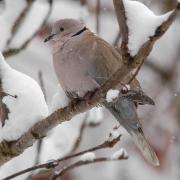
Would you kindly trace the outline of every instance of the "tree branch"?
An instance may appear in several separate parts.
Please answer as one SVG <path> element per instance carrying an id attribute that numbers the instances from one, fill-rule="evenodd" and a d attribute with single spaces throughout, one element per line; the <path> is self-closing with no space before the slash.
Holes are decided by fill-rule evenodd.
<path id="1" fill-rule="evenodd" d="M 92 152 L 103 149 L 109 148 L 113 148 L 120 140 L 121 135 L 119 135 L 119 136 L 111 140 L 112 141 L 108 140 L 105 141 L 101 144 L 96 146 L 80 152 L 70 155 L 66 156 L 62 158 L 57 159 L 43 164 L 37 165 L 34 166 L 23 170 L 9 176 L 3 179 L 4 180 L 9 180 L 16 177 L 26 173 L 32 171 L 40 169 L 48 169 L 57 167 L 61 162 L 69 159 L 74 158 L 78 156 L 82 155 L 88 152 Z M 111 137 L 111 134 L 108 136 Z"/>
<path id="2" fill-rule="evenodd" d="M 125 160 L 129 158 L 126 156 L 122 156 L 117 159 L 114 159 L 106 157 L 102 157 L 96 158 L 92 161 L 91 160 L 83 161 L 80 160 L 74 163 L 69 165 L 69 166 L 64 167 L 59 171 L 54 173 L 54 174 L 51 179 L 54 180 L 55 180 L 60 177 L 61 177 L 68 171 L 78 167 L 86 165 L 93 164 L 101 162 L 105 162 L 114 161 Z"/>
<path id="3" fill-rule="evenodd" d="M 125 8 L 122 0 L 113 0 L 114 5 L 117 18 L 119 26 L 119 28 L 121 32 L 122 39 L 121 50 L 122 56 L 125 61 L 127 61 L 127 60 L 130 56 L 128 50 L 128 36 L 129 32 L 128 27 L 126 21 L 127 20 L 125 12 Z"/>

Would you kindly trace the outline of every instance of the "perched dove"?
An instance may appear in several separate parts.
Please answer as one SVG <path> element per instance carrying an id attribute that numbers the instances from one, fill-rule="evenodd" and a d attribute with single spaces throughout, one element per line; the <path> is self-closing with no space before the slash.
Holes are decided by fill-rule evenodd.
<path id="1" fill-rule="evenodd" d="M 52 34 L 45 39 L 45 43 L 50 40 L 53 42 L 53 62 L 56 73 L 60 83 L 69 98 L 81 98 L 87 93 L 101 86 L 115 71 L 121 67 L 122 63 L 122 59 L 120 54 L 112 46 L 102 39 L 97 36 L 88 29 L 86 27 L 82 21 L 71 19 L 63 19 L 56 22 L 53 26 L 52 30 Z M 144 136 L 144 134 L 136 112 L 135 103 L 126 98 L 120 97 L 116 103 L 103 103 L 115 117 L 119 122 L 129 133 L 132 137 L 135 143 L 145 157 L 151 164 L 155 165 L 159 165 L 158 159 L 154 151 L 149 144 Z M 137 88 L 137 80 L 131 83 L 131 88 Z M 116 88 L 121 89 L 122 88 L 120 84 Z"/>
<path id="2" fill-rule="evenodd" d="M 13 141 L 19 138 L 32 127 L 35 123 L 39 121 L 48 115 L 48 108 L 45 100 L 44 95 L 40 87 L 36 81 L 30 77 L 14 69 L 7 64 L 3 56 L 0 51 L 0 142 L 4 140 L 7 141 Z"/>

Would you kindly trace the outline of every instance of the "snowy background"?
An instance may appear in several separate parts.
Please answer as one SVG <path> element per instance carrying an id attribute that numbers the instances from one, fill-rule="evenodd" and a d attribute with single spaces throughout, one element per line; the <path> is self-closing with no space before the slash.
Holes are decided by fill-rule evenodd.
<path id="1" fill-rule="evenodd" d="M 142 156 L 133 144 L 131 139 L 124 129 L 120 128 L 119 131 L 122 135 L 122 141 L 112 150 L 98 152 L 97 154 L 111 154 L 121 148 L 125 148 L 130 156 L 128 160 L 117 162 L 111 162 L 86 166 L 75 169 L 65 174 L 62 179 L 67 180 L 84 180 L 98 179 L 109 180 L 145 180 L 170 180 L 180 180 L 180 154 L 179 150 L 180 146 L 180 57 L 180 19 L 179 17 L 169 30 L 155 46 L 148 60 L 139 73 L 138 78 L 144 91 L 155 100 L 156 106 L 144 106 L 139 108 L 140 118 L 144 128 L 145 134 L 157 153 L 161 163 L 160 167 L 153 167 L 145 162 Z M 59 105 L 58 98 L 62 106 L 63 102 L 63 92 L 59 90 L 58 84 L 52 64 L 51 45 L 46 45 L 43 41 L 50 31 L 50 28 L 53 22 L 62 18 L 74 18 L 83 19 L 89 28 L 95 32 L 98 30 L 99 35 L 113 45 L 118 33 L 118 26 L 114 12 L 112 0 L 100 0 L 99 28 L 97 28 L 96 19 L 96 0 L 87 0 L 86 6 L 82 6 L 79 0 L 54 0 L 52 12 L 45 26 L 41 29 L 36 37 L 31 41 L 26 49 L 15 55 L 6 58 L 7 62 L 15 69 L 20 71 L 32 77 L 39 82 L 39 78 L 38 73 L 41 71 L 47 98 L 47 102 L 51 112 Z M 43 162 L 60 157 L 72 152 L 74 145 L 79 134 L 82 122 L 86 120 L 88 124 L 95 124 L 86 126 L 80 145 L 76 150 L 82 150 L 100 143 L 105 140 L 110 131 L 118 124 L 112 116 L 104 108 L 94 109 L 88 117 L 84 113 L 75 117 L 69 122 L 65 122 L 57 127 L 44 138 L 39 156 L 39 162 Z M 36 0 L 25 19 L 9 43 L 7 43 L 11 36 L 11 30 L 14 23 L 19 15 L 26 6 L 26 0 L 6 0 L 0 2 L 0 50 L 4 52 L 9 49 L 20 47 L 39 27 L 48 10 L 48 4 L 46 0 Z M 37 155 L 37 143 L 32 147 L 28 148 L 23 154 L 4 165 L 0 170 L 0 178 L 4 177 L 27 167 L 34 165 Z M 168 0 L 163 0 L 159 1 L 151 0 L 141 0 L 145 4 L 158 15 L 166 12 L 172 9 L 176 1 Z M 48 179 L 45 174 L 40 174 L 42 180 Z M 21 180 L 29 176 L 27 175 L 16 178 Z M 144 27 L 138 27 L 142 30 Z"/>

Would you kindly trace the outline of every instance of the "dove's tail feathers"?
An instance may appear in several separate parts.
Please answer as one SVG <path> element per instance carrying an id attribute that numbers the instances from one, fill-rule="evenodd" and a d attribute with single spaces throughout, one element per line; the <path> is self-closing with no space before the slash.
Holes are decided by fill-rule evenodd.
<path id="1" fill-rule="evenodd" d="M 159 165 L 159 161 L 156 154 L 153 149 L 148 142 L 145 137 L 140 123 L 137 115 L 136 110 L 134 103 L 125 99 L 124 100 L 120 100 L 116 102 L 116 103 L 112 105 L 108 104 L 104 104 L 120 123 L 128 132 L 132 137 L 134 142 L 138 148 L 142 153 L 146 160 L 152 164 L 152 165 L 157 166 Z"/>
<path id="2" fill-rule="evenodd" d="M 135 132 L 132 132 L 130 133 L 132 137 L 134 142 L 139 149 L 142 153 L 147 161 L 151 163 L 151 164 L 155 166 L 159 166 L 160 164 L 157 156 L 155 152 L 151 146 L 146 139 L 141 128 L 137 128 L 139 129 Z"/>

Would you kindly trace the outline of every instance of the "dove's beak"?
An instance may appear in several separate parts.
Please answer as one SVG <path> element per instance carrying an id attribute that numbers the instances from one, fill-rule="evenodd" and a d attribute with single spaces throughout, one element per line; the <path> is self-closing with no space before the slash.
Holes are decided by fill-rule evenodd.
<path id="1" fill-rule="evenodd" d="M 46 38 L 45 38 L 44 42 L 47 42 L 53 38 L 56 34 L 52 34 L 50 35 Z"/>

